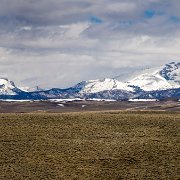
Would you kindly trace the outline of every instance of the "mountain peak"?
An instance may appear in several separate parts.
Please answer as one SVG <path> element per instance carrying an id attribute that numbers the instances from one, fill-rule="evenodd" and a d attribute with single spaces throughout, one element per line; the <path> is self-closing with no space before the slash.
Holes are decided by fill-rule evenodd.
<path id="1" fill-rule="evenodd" d="M 177 68 L 180 64 L 180 62 L 178 62 L 172 61 L 172 62 L 165 64 L 164 68 L 165 67 L 176 67 Z"/>
<path id="2" fill-rule="evenodd" d="M 180 74 L 180 63 L 171 62 L 171 63 L 165 65 L 161 71 L 159 72 L 162 77 L 169 81 L 173 80 L 177 80 L 176 79 Z"/>
<path id="3" fill-rule="evenodd" d="M 7 78 L 2 77 L 1 79 L 0 77 L 0 83 L 7 82 L 9 82 L 9 79 Z"/>
<path id="4" fill-rule="evenodd" d="M 165 89 L 178 88 L 180 87 L 180 63 L 173 62 L 166 64 L 159 68 L 153 68 L 143 72 L 134 78 L 127 82 L 131 85 L 137 86 L 146 91 L 165 90 Z"/>
<path id="5" fill-rule="evenodd" d="M 177 63 L 173 61 L 169 63 L 167 64 L 175 64 Z"/>
<path id="6" fill-rule="evenodd" d="M 8 80 L 10 79 L 4 78 L 0 78 L 0 94 L 7 95 L 14 95 L 17 93 L 13 90 L 17 89 L 13 81 Z"/>
<path id="7" fill-rule="evenodd" d="M 14 82 L 10 80 L 7 78 L 0 78 L 0 85 L 3 86 L 1 85 L 10 86 L 16 87 L 15 86 Z"/>

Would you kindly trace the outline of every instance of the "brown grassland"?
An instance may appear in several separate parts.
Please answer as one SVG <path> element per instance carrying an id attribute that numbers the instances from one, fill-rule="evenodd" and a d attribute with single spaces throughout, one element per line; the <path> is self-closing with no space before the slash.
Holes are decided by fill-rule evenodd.
<path id="1" fill-rule="evenodd" d="M 44 180 L 49 179 L 142 179 L 159 179 L 172 180 L 180 178 L 180 161 L 179 157 L 180 151 L 179 135 L 180 131 L 179 127 L 180 123 L 180 114 L 176 112 L 146 111 L 111 111 L 107 112 L 57 113 L 0 114 L 0 179 L 14 180 L 29 179 L 40 179 Z"/>

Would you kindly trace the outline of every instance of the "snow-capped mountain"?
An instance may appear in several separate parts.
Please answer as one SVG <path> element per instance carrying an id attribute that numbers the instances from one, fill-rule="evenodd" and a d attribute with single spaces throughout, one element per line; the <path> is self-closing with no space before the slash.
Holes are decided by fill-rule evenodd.
<path id="1" fill-rule="evenodd" d="M 128 81 L 127 84 L 140 87 L 142 90 L 147 91 L 165 90 L 167 89 L 180 88 L 180 63 L 171 62 L 173 63 L 166 64 L 166 65 L 155 70 L 156 69 L 149 69 L 138 76 Z"/>
<path id="2" fill-rule="evenodd" d="M 132 98 L 141 98 L 139 99 L 146 98 L 144 99 L 151 98 L 163 99 L 168 98 L 176 98 L 180 99 L 180 63 L 173 62 L 163 66 L 159 68 L 148 69 L 144 71 L 139 73 L 138 75 L 131 79 L 131 77 L 127 82 L 122 82 L 115 78 L 109 79 L 111 78 L 106 78 L 99 80 L 90 80 L 81 82 L 74 86 L 66 89 L 53 88 L 48 90 L 44 90 L 37 88 L 33 90 L 28 88 L 17 88 L 13 82 L 5 78 L 0 78 L 0 99 L 49 99 L 54 98 L 52 99 L 59 98 L 63 99 L 74 98 L 83 98 L 87 99 L 96 98 L 107 99 L 122 100 L 126 100 Z"/>
<path id="3" fill-rule="evenodd" d="M 21 90 L 15 86 L 14 82 L 9 80 L 6 78 L 0 78 L 0 95 L 17 95 Z"/>
<path id="4" fill-rule="evenodd" d="M 108 78 L 93 80 L 84 81 L 74 86 L 74 88 L 79 89 L 81 94 L 88 94 L 97 93 L 105 91 L 121 90 L 131 92 L 135 92 L 138 88 L 144 91 L 150 91 L 163 90 L 176 88 L 180 88 L 180 63 L 179 63 L 171 62 L 173 63 L 166 64 L 166 65 L 159 68 L 157 68 L 149 69 L 145 70 L 138 75 L 132 79 L 130 79 L 126 82 L 121 82 L 117 79 L 113 78 L 112 79 Z"/>

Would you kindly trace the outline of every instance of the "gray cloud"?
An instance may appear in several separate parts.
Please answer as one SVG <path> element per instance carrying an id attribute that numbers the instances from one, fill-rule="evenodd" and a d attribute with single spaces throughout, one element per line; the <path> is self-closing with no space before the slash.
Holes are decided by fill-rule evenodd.
<path id="1" fill-rule="evenodd" d="M 37 1 L 33 0 L 0 0 L 0 48 L 0 76 L 6 76 L 15 81 L 20 85 L 34 86 L 38 84 L 44 87 L 67 87 L 76 83 L 81 80 L 107 77 L 111 77 L 131 71 L 146 67 L 157 66 L 175 59 L 179 60 L 180 54 L 179 50 L 180 44 L 180 1 L 176 0 L 151 0 L 147 1 L 137 0 L 97 0 L 99 1 L 91 0 L 41 0 Z"/>
<path id="2" fill-rule="evenodd" d="M 72 23 L 87 20 L 91 16 L 95 15 L 99 16 L 105 20 L 118 21 L 123 20 L 138 19 L 142 19 L 142 15 L 147 8 L 152 8 L 158 11 L 176 14 L 179 13 L 178 8 L 179 4 L 178 0 L 173 0 L 171 1 L 167 0 L 153 1 L 131 0 L 110 0 L 112 1 L 106 0 L 101 0 L 97 1 L 93 0 L 75 0 L 77 1 L 71 0 L 41 0 L 37 1 L 33 0 L 14 0 L 10 2 L 6 0 L 1 0 L 0 14 L 2 18 L 3 17 L 13 21 L 25 24 L 29 24 L 37 26 L 42 25 L 55 25 Z"/>

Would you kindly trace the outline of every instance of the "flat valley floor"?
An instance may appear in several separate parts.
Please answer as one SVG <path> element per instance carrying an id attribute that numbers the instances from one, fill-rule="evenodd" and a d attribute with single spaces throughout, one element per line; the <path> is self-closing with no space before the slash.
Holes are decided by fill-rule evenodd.
<path id="1" fill-rule="evenodd" d="M 0 101 L 0 113 L 38 113 L 43 112 L 43 113 L 47 112 L 52 113 L 76 112 L 100 111 L 118 110 L 133 111 L 138 111 L 142 110 L 149 111 L 147 110 L 154 111 L 163 111 L 180 112 L 180 101 L 166 101 L 144 102 L 139 102 L 117 101 L 113 102 L 101 101 L 75 101 L 69 102 L 43 101 L 21 102 L 12 102 Z"/>
<path id="2" fill-rule="evenodd" d="M 90 112 L 58 113 L 37 112 L 25 113 L 0 113 L 0 179 L 4 180 L 39 179 L 47 180 L 52 179 L 97 179 L 101 180 L 112 179 L 142 179 L 146 180 L 153 179 L 163 179 L 171 180 L 180 179 L 180 160 L 179 156 L 180 152 L 180 131 L 179 127 L 180 123 L 180 113 L 173 111 L 135 111 L 128 110 L 124 111 L 112 111 Z M 25 106 L 23 106 L 23 111 L 30 110 Z M 17 112 L 16 106 L 14 106 L 14 111 Z M 22 103 L 17 103 L 20 107 Z M 1 103 L 1 110 L 3 109 Z"/>

